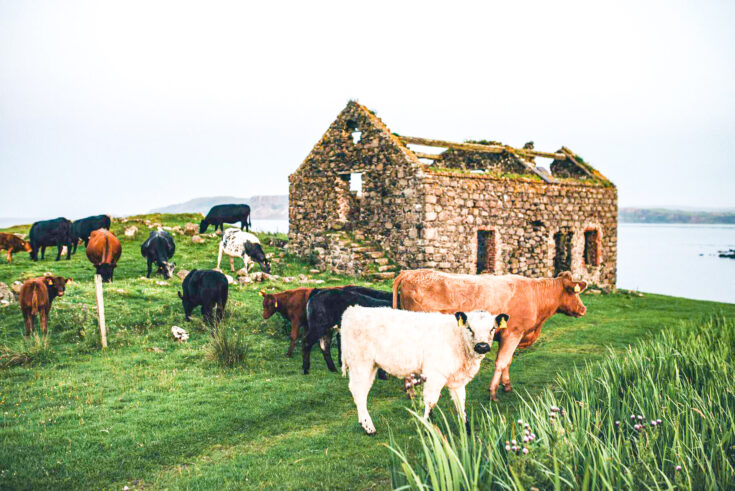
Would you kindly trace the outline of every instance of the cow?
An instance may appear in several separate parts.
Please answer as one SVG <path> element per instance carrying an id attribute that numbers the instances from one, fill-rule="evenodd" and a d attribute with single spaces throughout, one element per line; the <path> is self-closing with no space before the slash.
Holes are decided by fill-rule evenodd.
<path id="1" fill-rule="evenodd" d="M 258 292 L 263 298 L 263 318 L 267 320 L 275 313 L 277 312 L 290 323 L 291 327 L 290 334 L 290 344 L 286 356 L 291 358 L 299 334 L 300 328 L 306 329 L 307 325 L 306 309 L 306 305 L 313 288 L 298 288 L 292 290 L 276 293 L 265 293 L 264 291 Z M 392 293 L 349 285 L 346 287 L 333 287 L 336 288 L 354 288 L 367 294 L 373 296 L 378 296 L 382 295 L 382 298 L 392 299 Z"/>
<path id="2" fill-rule="evenodd" d="M 111 282 L 113 279 L 114 270 L 121 255 L 122 250 L 120 241 L 113 233 L 105 229 L 97 229 L 90 234 L 89 240 L 86 249 L 86 255 L 95 268 L 97 274 L 101 276 L 103 282 Z"/>
<path id="3" fill-rule="evenodd" d="M 176 266 L 174 262 L 169 262 L 175 252 L 175 245 L 173 237 L 167 231 L 161 230 L 150 231 L 149 236 L 141 246 L 141 253 L 143 257 L 147 259 L 147 272 L 146 277 L 149 279 L 152 271 L 152 264 L 155 262 L 157 266 L 157 273 L 161 273 L 165 279 L 169 279 L 172 274 Z"/>
<path id="4" fill-rule="evenodd" d="M 302 374 L 308 375 L 310 367 L 310 355 L 313 345 L 318 342 L 328 368 L 332 373 L 337 371 L 331 356 L 331 345 L 333 329 L 336 325 L 338 336 L 338 352 L 341 359 L 341 343 L 339 331 L 342 315 L 349 306 L 358 305 L 366 307 L 390 307 L 392 296 L 386 292 L 382 292 L 363 287 L 348 286 L 343 288 L 327 289 L 314 289 L 310 295 L 306 309 L 307 329 L 302 339 Z"/>
<path id="5" fill-rule="evenodd" d="M 259 240 L 256 236 L 248 232 L 244 232 L 235 228 L 230 228 L 224 232 L 220 243 L 216 270 L 220 268 L 223 253 L 227 254 L 230 258 L 231 271 L 234 271 L 234 257 L 242 257 L 245 270 L 248 271 L 253 265 L 253 261 L 258 263 L 264 273 L 270 273 L 270 265 L 266 257 Z"/>
<path id="6" fill-rule="evenodd" d="M 194 307 L 201 306 L 202 316 L 206 323 L 213 325 L 214 321 L 220 322 L 223 318 L 228 296 L 228 283 L 225 275 L 220 272 L 212 270 L 200 270 L 194 269 L 188 273 L 182 284 L 183 292 L 179 291 L 177 295 L 181 298 L 186 320 L 190 320 Z M 216 305 L 216 316 L 211 315 Z"/>
<path id="7" fill-rule="evenodd" d="M 86 247 L 88 246 L 90 235 L 93 231 L 101 228 L 110 230 L 111 220 L 108 215 L 96 215 L 77 220 L 72 223 L 72 235 L 73 253 L 76 253 L 79 240 L 83 241 Z"/>
<path id="8" fill-rule="evenodd" d="M 405 378 L 418 374 L 425 382 L 423 394 L 425 408 L 423 417 L 427 419 L 439 399 L 443 386 L 447 387 L 459 414 L 466 424 L 465 401 L 465 387 L 479 371 L 482 359 L 490 349 L 496 329 L 503 329 L 507 324 L 508 314 L 493 315 L 481 310 L 451 314 L 411 312 L 389 308 L 365 308 L 358 305 L 347 308 L 342 318 L 342 373 L 344 377 L 349 370 L 349 387 L 357 408 L 359 421 L 367 435 L 374 435 L 376 431 L 367 409 L 367 399 L 378 368 L 397 377 Z"/>
<path id="9" fill-rule="evenodd" d="M 0 251 L 7 250 L 7 262 L 12 264 L 12 257 L 13 253 L 25 251 L 26 252 L 31 252 L 32 250 L 30 243 L 11 233 L 0 233 Z"/>
<path id="10" fill-rule="evenodd" d="M 19 301 L 21 310 L 24 318 L 25 330 L 25 336 L 29 336 L 34 328 L 35 317 L 40 314 L 40 328 L 44 336 L 48 331 L 48 316 L 51 305 L 53 301 L 57 296 L 62 297 L 65 292 L 65 287 L 67 283 L 72 281 L 72 279 L 59 276 L 45 276 L 26 280 L 22 286 L 19 295 Z"/>
<path id="11" fill-rule="evenodd" d="M 204 219 L 200 223 L 200 233 L 204 233 L 210 224 L 215 226 L 215 233 L 218 227 L 224 234 L 224 223 L 228 223 L 233 224 L 240 221 L 240 228 L 249 231 L 251 226 L 250 217 L 250 207 L 246 204 L 223 204 L 212 207 Z"/>
<path id="12" fill-rule="evenodd" d="M 574 281 L 570 271 L 562 272 L 555 278 L 532 279 L 516 275 L 471 275 L 453 274 L 424 269 L 403 271 L 394 279 L 394 306 L 397 306 L 399 290 L 402 310 L 450 313 L 456 311 L 482 310 L 507 313 L 511 319 L 508 329 L 497 332 L 496 337 L 500 344 L 495 363 L 495 371 L 489 386 L 490 396 L 497 403 L 497 389 L 501 379 L 505 392 L 512 391 L 509 370 L 516 347 L 525 348 L 533 344 L 539 336 L 544 323 L 557 312 L 577 318 L 585 315 L 586 309 L 579 295 L 587 286 L 586 281 Z"/>
<path id="13" fill-rule="evenodd" d="M 70 261 L 72 248 L 72 222 L 65 218 L 60 217 L 55 219 L 35 222 L 30 229 L 29 240 L 32 249 L 30 254 L 33 261 L 37 261 L 39 248 L 41 251 L 41 258 L 45 259 L 45 248 L 48 246 L 57 246 L 58 250 L 56 260 L 59 261 L 61 256 L 63 246 L 67 246 L 67 255 L 66 259 Z"/>

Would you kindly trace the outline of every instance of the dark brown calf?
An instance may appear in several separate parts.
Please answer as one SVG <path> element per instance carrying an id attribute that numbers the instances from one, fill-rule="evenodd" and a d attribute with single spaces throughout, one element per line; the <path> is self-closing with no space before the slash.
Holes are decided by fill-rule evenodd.
<path id="1" fill-rule="evenodd" d="M 12 263 L 12 254 L 16 252 L 31 252 L 32 249 L 29 243 L 13 234 L 7 233 L 0 233 L 0 250 L 7 250 L 7 259 L 8 263 Z"/>
<path id="2" fill-rule="evenodd" d="M 299 288 L 278 293 L 267 294 L 262 291 L 260 293 L 263 297 L 263 318 L 268 319 L 276 312 L 280 313 L 291 325 L 290 338 L 290 345 L 286 356 L 291 357 L 298 337 L 300 326 L 307 327 L 306 305 L 313 288 Z"/>
<path id="3" fill-rule="evenodd" d="M 71 281 L 71 278 L 65 278 L 58 276 L 46 276 L 38 278 L 30 279 L 25 281 L 20 290 L 19 299 L 20 306 L 23 314 L 25 326 L 25 335 L 28 337 L 34 328 L 35 317 L 40 314 L 40 327 L 43 334 L 47 334 L 48 330 L 48 314 L 53 300 L 58 296 L 63 296 L 65 292 L 65 287 L 66 283 Z"/>

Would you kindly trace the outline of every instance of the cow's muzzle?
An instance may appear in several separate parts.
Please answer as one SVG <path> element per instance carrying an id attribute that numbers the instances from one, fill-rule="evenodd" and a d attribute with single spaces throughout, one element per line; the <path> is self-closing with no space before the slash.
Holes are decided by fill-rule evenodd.
<path id="1" fill-rule="evenodd" d="M 479 354 L 485 354 L 491 350 L 491 346 L 487 343 L 481 342 L 483 343 L 477 343 L 474 347 L 474 351 L 478 353 Z"/>

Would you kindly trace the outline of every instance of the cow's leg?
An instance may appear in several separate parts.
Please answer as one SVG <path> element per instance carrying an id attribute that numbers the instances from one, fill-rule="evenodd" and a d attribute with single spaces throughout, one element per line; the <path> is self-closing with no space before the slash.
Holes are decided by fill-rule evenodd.
<path id="1" fill-rule="evenodd" d="M 469 435 L 470 430 L 470 426 L 468 421 L 465 407 L 466 395 L 466 391 L 465 386 L 460 386 L 458 387 L 449 387 L 449 392 L 452 399 L 455 405 L 456 409 L 465 425 L 466 430 Z"/>
<path id="2" fill-rule="evenodd" d="M 57 256 L 55 260 L 55 261 L 59 261 L 61 256 L 62 248 L 63 250 L 63 245 L 62 243 L 58 243 L 57 246 Z"/>
<path id="3" fill-rule="evenodd" d="M 310 355 L 311 349 L 314 343 L 307 335 L 302 340 L 302 372 L 305 376 L 309 373 L 310 365 Z"/>
<path id="4" fill-rule="evenodd" d="M 208 325 L 212 326 L 213 322 L 212 315 L 212 304 L 209 302 L 204 302 L 201 307 L 203 319 Z"/>
<path id="5" fill-rule="evenodd" d="M 427 375 L 427 379 L 424 388 L 423 393 L 424 403 L 425 405 L 424 418 L 428 419 L 434 407 L 438 402 L 442 389 L 446 382 L 446 378 L 436 374 L 434 375 Z"/>
<path id="6" fill-rule="evenodd" d="M 220 299 L 217 303 L 216 308 L 216 319 L 217 323 L 221 322 L 224 316 L 224 312 L 225 308 L 224 302 Z"/>
<path id="7" fill-rule="evenodd" d="M 333 372 L 337 372 L 337 368 L 335 366 L 331 356 L 331 332 L 319 339 L 320 348 L 326 363 L 329 370 Z"/>
<path id="8" fill-rule="evenodd" d="M 515 350 L 520 342 L 521 336 L 508 336 L 510 337 L 500 339 L 500 346 L 496 360 L 495 367 L 495 371 L 491 380 L 489 388 L 490 394 L 493 401 L 497 402 L 497 390 L 502 376 L 505 371 L 509 369 Z"/>
<path id="9" fill-rule="evenodd" d="M 40 314 L 40 328 L 43 334 L 43 335 L 47 335 L 48 331 L 48 316 L 49 310 L 47 309 L 41 309 Z"/>
<path id="10" fill-rule="evenodd" d="M 351 366 L 349 372 L 349 388 L 353 396 L 357 409 L 359 422 L 367 435 L 374 435 L 376 431 L 367 408 L 367 403 L 368 395 L 375 377 L 377 367 L 374 366 L 370 367 L 363 365 Z"/>
<path id="11" fill-rule="evenodd" d="M 8 249 L 7 254 L 7 261 L 8 263 L 12 263 L 12 250 L 10 249 Z"/>
<path id="12" fill-rule="evenodd" d="M 216 269 L 219 270 L 220 270 L 220 266 L 223 253 L 223 247 L 220 241 L 219 248 L 218 257 L 217 261 L 217 265 Z M 215 231 L 216 233 L 216 229 L 215 227 Z"/>
<path id="13" fill-rule="evenodd" d="M 45 252 L 46 246 L 41 246 L 41 258 L 42 260 L 45 259 Z"/>
<path id="14" fill-rule="evenodd" d="M 67 255 L 66 259 L 69 260 L 71 259 L 72 251 L 72 243 L 73 242 L 69 241 L 66 243 L 67 247 Z"/>
<path id="15" fill-rule="evenodd" d="M 235 272 L 234 265 L 234 258 L 233 256 L 229 256 L 229 259 L 231 267 L 231 271 Z"/>
<path id="16" fill-rule="evenodd" d="M 290 342 L 289 348 L 286 355 L 288 357 L 292 357 L 296 342 L 297 341 L 300 328 L 300 319 L 295 319 L 291 321 Z"/>
<path id="17" fill-rule="evenodd" d="M 78 237 L 77 239 L 73 241 L 73 253 L 76 253 L 77 248 L 79 240 Z"/>
<path id="18" fill-rule="evenodd" d="M 26 337 L 30 336 L 31 332 L 32 332 L 35 319 L 35 316 L 29 313 L 24 312 L 25 335 Z"/>
<path id="19" fill-rule="evenodd" d="M 152 264 L 153 262 L 151 258 L 149 257 L 147 260 L 147 271 L 146 278 L 150 278 L 150 277 L 152 270 Z"/>

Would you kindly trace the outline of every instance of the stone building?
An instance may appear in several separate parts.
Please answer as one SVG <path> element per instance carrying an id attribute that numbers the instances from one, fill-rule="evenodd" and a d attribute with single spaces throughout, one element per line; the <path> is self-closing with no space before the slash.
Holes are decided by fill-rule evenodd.
<path id="1" fill-rule="evenodd" d="M 373 112 L 351 100 L 289 180 L 289 249 L 300 256 L 312 259 L 319 268 L 348 274 L 390 278 L 400 269 L 429 268 L 458 273 L 520 274 L 531 277 L 551 277 L 565 270 L 603 288 L 615 288 L 616 278 L 617 228 L 617 191 L 614 184 L 565 146 L 555 152 L 534 151 L 532 141 L 520 149 L 488 141 L 458 143 L 403 136 L 391 132 Z M 547 170 L 535 161 L 542 158 L 551 162 Z M 434 153 L 424 153 L 426 146 L 443 149 Z"/>

